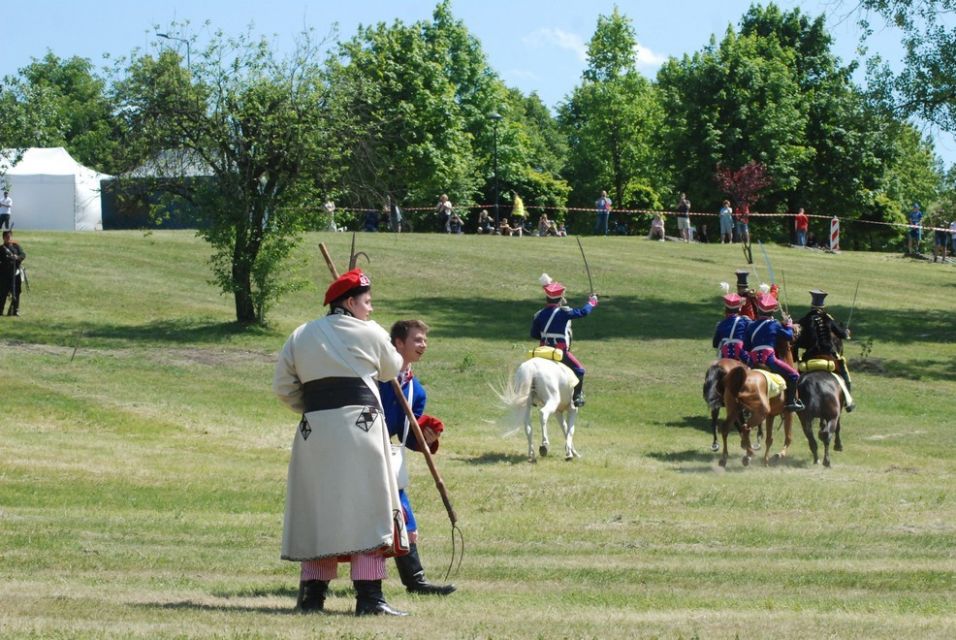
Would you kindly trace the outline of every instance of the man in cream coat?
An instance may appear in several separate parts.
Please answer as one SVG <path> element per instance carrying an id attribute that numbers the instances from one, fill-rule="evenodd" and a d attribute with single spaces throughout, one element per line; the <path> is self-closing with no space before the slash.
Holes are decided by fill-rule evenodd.
<path id="1" fill-rule="evenodd" d="M 409 550 L 395 476 L 391 468 L 387 432 L 376 381 L 395 378 L 403 362 L 386 331 L 369 318 L 372 310 L 369 278 L 357 268 L 338 278 L 325 293 L 330 314 L 298 327 L 286 342 L 277 362 L 273 388 L 280 400 L 302 416 L 295 435 L 289 468 L 282 551 L 282 559 L 302 562 L 297 609 L 308 612 L 323 610 L 330 579 L 336 578 L 338 561 L 349 561 L 357 594 L 356 615 L 380 614 L 407 615 L 388 606 L 381 589 L 386 557 Z"/>

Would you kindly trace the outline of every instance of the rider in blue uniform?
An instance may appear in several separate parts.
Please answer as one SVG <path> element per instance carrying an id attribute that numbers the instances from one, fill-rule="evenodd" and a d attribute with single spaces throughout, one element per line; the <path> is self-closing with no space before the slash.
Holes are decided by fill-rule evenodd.
<path id="1" fill-rule="evenodd" d="M 746 331 L 745 346 L 749 352 L 753 366 L 763 366 L 770 370 L 783 376 L 786 380 L 785 409 L 789 411 L 799 411 L 805 408 L 802 402 L 796 397 L 799 372 L 784 361 L 777 358 L 775 350 L 778 337 L 785 337 L 789 343 L 793 341 L 792 321 L 788 319 L 786 324 L 782 324 L 773 317 L 778 305 L 777 299 L 768 293 L 757 296 L 756 301 L 757 317 Z"/>
<path id="2" fill-rule="evenodd" d="M 542 274 L 540 282 L 546 294 L 546 305 L 534 315 L 530 337 L 540 340 L 540 345 L 553 347 L 563 351 L 562 363 L 572 369 L 578 377 L 578 383 L 574 389 L 573 398 L 574 405 L 579 407 L 585 404 L 583 392 L 583 380 L 585 369 L 578 359 L 571 353 L 572 334 L 571 323 L 572 319 L 586 317 L 598 304 L 597 295 L 592 292 L 586 304 L 576 310 L 567 306 L 564 294 L 566 287 L 559 282 L 553 280 L 546 274 Z"/>
<path id="3" fill-rule="evenodd" d="M 403 358 L 403 365 L 398 377 L 403 393 L 416 417 L 432 453 L 437 452 L 443 425 L 438 419 L 424 414 L 427 396 L 424 388 L 412 372 L 411 365 L 420 360 L 427 348 L 428 325 L 421 320 L 401 320 L 394 323 L 390 332 L 392 343 Z M 399 486 L 399 496 L 409 534 L 410 549 L 407 555 L 394 557 L 402 581 L 408 592 L 429 595 L 447 595 L 457 590 L 453 584 L 437 585 L 427 581 L 417 548 L 418 533 L 417 524 L 405 487 Z M 390 438 L 395 437 L 409 449 L 419 452 L 420 446 L 412 430 L 408 426 L 408 420 L 390 382 L 379 382 L 379 388 L 384 416 Z"/>
<path id="4" fill-rule="evenodd" d="M 720 357 L 738 360 L 750 366 L 749 354 L 744 346 L 745 332 L 752 322 L 749 318 L 741 314 L 741 309 L 746 299 L 735 293 L 730 293 L 723 296 L 726 317 L 717 324 L 712 343 L 715 349 L 719 349 Z"/>

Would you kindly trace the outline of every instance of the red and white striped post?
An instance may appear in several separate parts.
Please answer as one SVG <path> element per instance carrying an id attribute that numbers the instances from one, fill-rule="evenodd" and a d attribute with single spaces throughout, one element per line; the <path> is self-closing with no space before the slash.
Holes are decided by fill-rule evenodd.
<path id="1" fill-rule="evenodd" d="M 831 219 L 830 232 L 830 250 L 835 252 L 840 250 L 839 241 L 840 232 L 839 225 L 839 219 L 835 216 Z"/>

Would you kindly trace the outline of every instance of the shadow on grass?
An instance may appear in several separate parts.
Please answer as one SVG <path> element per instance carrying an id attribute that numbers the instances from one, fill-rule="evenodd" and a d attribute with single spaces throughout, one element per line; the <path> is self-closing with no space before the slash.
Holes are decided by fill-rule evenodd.
<path id="1" fill-rule="evenodd" d="M 661 462 L 670 463 L 703 462 L 711 462 L 716 461 L 718 455 L 708 451 L 690 450 L 683 450 L 685 451 L 650 452 L 646 455 Z"/>
<path id="2" fill-rule="evenodd" d="M 685 416 L 679 421 L 675 421 L 664 423 L 664 427 L 679 428 L 690 428 L 710 434 L 712 434 L 710 415 L 698 415 L 696 416 Z"/>
<path id="3" fill-rule="evenodd" d="M 475 465 L 485 465 L 500 464 L 504 463 L 509 464 L 526 464 L 527 460 L 526 456 L 522 454 L 512 454 L 489 452 L 476 457 L 466 458 L 461 458 L 465 463 Z"/>
<path id="4" fill-rule="evenodd" d="M 865 372 L 870 375 L 888 378 L 901 378 L 911 380 L 941 380 L 952 381 L 956 380 L 956 360 L 950 359 L 932 359 L 924 358 L 918 361 L 905 361 L 882 359 L 872 361 L 851 361 L 850 368 L 851 375 L 857 372 Z"/>

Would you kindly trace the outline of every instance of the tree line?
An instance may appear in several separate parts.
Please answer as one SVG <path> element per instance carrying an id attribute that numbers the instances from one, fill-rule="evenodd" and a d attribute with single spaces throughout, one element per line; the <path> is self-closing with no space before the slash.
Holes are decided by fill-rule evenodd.
<path id="1" fill-rule="evenodd" d="M 428 206 L 443 192 L 462 208 L 499 199 L 506 208 L 513 192 L 580 232 L 589 227 L 594 216 L 568 213 L 568 207 L 588 207 L 604 189 L 621 209 L 669 209 L 685 191 L 698 211 L 716 211 L 725 197 L 716 178 L 719 169 L 761 164 L 770 184 L 757 195 L 752 209 L 767 212 L 807 211 L 839 215 L 842 219 L 902 223 L 911 204 L 952 203 L 954 175 L 946 176 L 931 143 L 898 107 L 892 78 L 877 64 L 871 65 L 871 81 L 863 88 L 852 81 L 858 63 L 838 60 L 823 18 L 755 3 L 739 21 L 689 55 L 668 60 L 652 81 L 637 72 L 634 52 L 638 43 L 633 19 L 617 11 L 599 17 L 588 47 L 586 67 L 577 85 L 552 112 L 536 93 L 509 87 L 489 65 L 480 43 L 442 0 L 429 20 L 363 26 L 347 41 L 303 32 L 291 53 L 280 55 L 268 41 L 249 32 L 234 36 L 219 32 L 201 41 L 184 24 L 170 26 L 192 50 L 188 60 L 166 39 L 152 51 L 138 51 L 100 72 L 85 58 L 61 59 L 50 53 L 5 79 L 0 95 L 0 140 L 5 148 L 64 146 L 79 162 L 122 178 L 149 164 L 149 190 L 167 202 L 184 201 L 202 214 L 200 233 L 214 246 L 213 271 L 221 289 L 234 295 L 238 321 L 264 322 L 269 305 L 292 286 L 279 268 L 304 230 L 323 227 L 327 199 L 351 210 L 378 209 L 389 199 L 405 206 Z M 900 237 L 892 226 L 862 225 L 843 242 L 853 248 L 881 248 Z M 785 238 L 790 219 L 771 218 L 763 224 L 768 238 Z M 196 166 L 213 179 L 182 180 Z M 624 221 L 637 229 L 648 222 L 635 214 Z"/>

